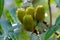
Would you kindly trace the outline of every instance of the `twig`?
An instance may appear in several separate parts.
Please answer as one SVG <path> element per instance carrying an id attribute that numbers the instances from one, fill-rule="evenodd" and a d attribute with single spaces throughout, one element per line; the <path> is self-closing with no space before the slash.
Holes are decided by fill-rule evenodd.
<path id="1" fill-rule="evenodd" d="M 50 4 L 50 0 L 48 0 L 49 11 L 50 15 L 50 28 L 52 25 L 52 16 Z"/>
<path id="2" fill-rule="evenodd" d="M 39 31 L 37 31 L 38 40 L 41 40 L 39 35 L 40 35 Z"/>
<path id="3" fill-rule="evenodd" d="M 49 29 L 49 23 L 48 25 L 46 21 L 43 21 L 43 22 Z"/>

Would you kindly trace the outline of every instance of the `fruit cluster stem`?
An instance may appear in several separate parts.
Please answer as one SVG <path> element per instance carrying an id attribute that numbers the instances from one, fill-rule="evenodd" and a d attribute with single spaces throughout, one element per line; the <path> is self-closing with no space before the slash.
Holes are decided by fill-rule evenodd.
<path id="1" fill-rule="evenodd" d="M 50 4 L 50 0 L 48 0 L 49 11 L 50 15 L 50 28 L 52 25 L 52 16 Z"/>
<path id="2" fill-rule="evenodd" d="M 40 37 L 39 31 L 37 31 L 38 40 L 41 40 Z"/>

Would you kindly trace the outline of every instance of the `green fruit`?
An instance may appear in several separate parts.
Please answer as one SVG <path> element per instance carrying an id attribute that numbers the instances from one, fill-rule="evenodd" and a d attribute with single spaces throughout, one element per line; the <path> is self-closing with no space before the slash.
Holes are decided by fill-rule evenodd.
<path id="1" fill-rule="evenodd" d="M 23 17 L 23 21 L 24 29 L 28 31 L 33 31 L 34 27 L 34 24 L 33 19 L 31 15 L 26 15 Z"/>
<path id="2" fill-rule="evenodd" d="M 34 7 L 28 7 L 26 10 L 26 12 L 27 14 L 32 16 L 34 20 L 34 15 L 35 11 Z"/>
<path id="3" fill-rule="evenodd" d="M 23 23 L 23 18 L 26 14 L 26 13 L 25 9 L 21 8 L 17 10 L 17 16 L 20 22 Z"/>
<path id="4" fill-rule="evenodd" d="M 37 5 L 36 12 L 36 20 L 37 22 L 41 22 L 44 21 L 45 15 L 45 10 L 43 6 L 44 5 L 39 5 L 38 7 Z"/>

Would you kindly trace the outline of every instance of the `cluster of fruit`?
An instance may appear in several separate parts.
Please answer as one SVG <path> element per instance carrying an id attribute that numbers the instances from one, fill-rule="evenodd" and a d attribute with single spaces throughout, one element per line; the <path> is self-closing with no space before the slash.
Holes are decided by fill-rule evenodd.
<path id="1" fill-rule="evenodd" d="M 19 20 L 23 25 L 25 30 L 30 31 L 32 31 L 36 25 L 40 22 L 43 22 L 45 17 L 45 10 L 43 5 L 39 5 L 35 8 L 33 7 L 29 7 L 25 9 L 23 8 L 19 8 L 17 11 L 17 16 Z M 36 24 L 35 25 L 35 23 L 36 23 Z"/>

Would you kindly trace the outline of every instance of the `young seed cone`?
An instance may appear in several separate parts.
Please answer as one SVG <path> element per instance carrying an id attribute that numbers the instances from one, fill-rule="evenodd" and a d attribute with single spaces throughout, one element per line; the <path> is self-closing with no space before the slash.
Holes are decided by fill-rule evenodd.
<path id="1" fill-rule="evenodd" d="M 23 17 L 23 21 L 24 29 L 28 31 L 33 31 L 34 27 L 34 24 L 33 19 L 31 15 L 26 15 Z"/>
<path id="2" fill-rule="evenodd" d="M 28 7 L 26 10 L 26 12 L 27 14 L 32 16 L 34 20 L 34 15 L 35 11 L 34 7 Z"/>
<path id="3" fill-rule="evenodd" d="M 21 8 L 17 10 L 17 16 L 20 22 L 23 23 L 23 18 L 26 14 L 26 13 L 25 9 Z"/>
<path id="4" fill-rule="evenodd" d="M 44 21 L 45 15 L 45 10 L 43 6 L 44 5 L 38 5 L 36 9 L 36 20 L 37 22 L 41 22 Z"/>

